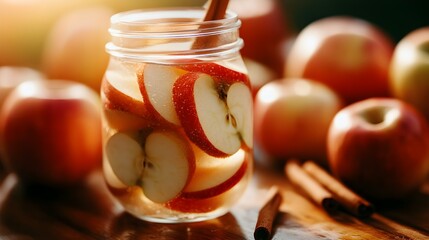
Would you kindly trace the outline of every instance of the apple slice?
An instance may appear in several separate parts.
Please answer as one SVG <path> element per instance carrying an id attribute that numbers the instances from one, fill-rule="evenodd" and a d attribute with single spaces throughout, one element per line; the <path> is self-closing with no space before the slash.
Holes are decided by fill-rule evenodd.
<path id="1" fill-rule="evenodd" d="M 136 131 L 142 129 L 149 128 L 154 125 L 154 121 L 149 121 L 148 119 L 129 112 L 113 109 L 108 107 L 103 109 L 103 116 L 106 120 L 107 125 L 112 128 L 118 131 Z"/>
<path id="2" fill-rule="evenodd" d="M 196 160 L 196 167 L 195 172 L 192 178 L 187 186 L 184 190 L 184 192 L 193 192 L 211 188 L 221 184 L 231 178 L 238 170 L 242 165 L 245 158 L 245 151 L 241 150 L 229 157 L 222 159 L 216 158 L 207 154 L 195 146 L 194 149 Z"/>
<path id="3" fill-rule="evenodd" d="M 138 80 L 141 93 L 146 100 L 146 106 L 151 112 L 154 115 L 160 120 L 164 120 L 174 125 L 180 125 L 180 123 L 174 107 L 172 93 L 173 86 L 177 78 L 187 72 L 186 71 L 175 67 L 157 64 L 147 64 L 138 72 Z"/>
<path id="4" fill-rule="evenodd" d="M 201 172 L 191 180 L 192 184 L 190 183 L 189 187 L 186 187 L 180 197 L 191 199 L 201 199 L 210 198 L 221 194 L 227 191 L 236 185 L 245 175 L 248 165 L 248 161 L 244 159 L 246 153 L 242 150 L 228 159 L 218 159 L 223 164 L 228 165 L 223 169 L 227 172 L 215 172 L 211 173 L 200 169 Z M 203 177 L 202 172 L 206 173 L 208 175 Z M 233 162 L 229 165 L 228 160 L 230 160 Z M 207 187 L 203 189 L 203 187 Z"/>
<path id="5" fill-rule="evenodd" d="M 106 145 L 106 155 L 113 171 L 120 181 L 129 186 L 137 185 L 141 187 L 143 192 L 147 198 L 154 202 L 163 203 L 168 201 L 179 195 L 188 183 L 192 176 L 195 170 L 195 160 L 190 144 L 179 135 L 173 132 L 161 131 L 154 131 L 147 136 L 143 141 L 139 141 L 139 137 L 121 132 L 119 132 L 110 137 Z"/>
<path id="6" fill-rule="evenodd" d="M 215 79 L 207 74 L 191 72 L 178 78 L 173 89 L 173 99 L 176 111 L 180 120 L 181 124 L 189 138 L 199 147 L 207 153 L 215 157 L 227 157 L 237 152 L 241 147 L 243 142 L 248 148 L 252 148 L 252 96 L 250 88 L 244 82 L 236 82 L 231 85 L 227 84 L 228 80 L 220 79 Z"/>
<path id="7" fill-rule="evenodd" d="M 128 112 L 144 117 L 148 116 L 146 107 L 144 103 L 143 98 L 139 90 L 137 75 L 132 67 L 129 69 L 120 62 L 118 61 L 111 61 L 109 67 L 108 67 L 104 77 L 105 78 L 102 82 L 101 91 L 102 95 L 106 100 L 103 107 Z"/>

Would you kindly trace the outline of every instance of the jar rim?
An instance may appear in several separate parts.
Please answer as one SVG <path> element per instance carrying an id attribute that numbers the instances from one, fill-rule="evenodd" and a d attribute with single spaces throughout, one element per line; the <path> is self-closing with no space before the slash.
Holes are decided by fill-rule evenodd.
<path id="1" fill-rule="evenodd" d="M 156 8 L 140 9 L 122 12 L 116 14 L 111 17 L 111 24 L 109 31 L 112 38 L 110 42 L 106 44 L 106 49 L 109 54 L 118 57 L 138 60 L 143 58 L 147 61 L 151 61 L 154 59 L 166 61 L 173 59 L 186 58 L 225 58 L 239 51 L 243 45 L 243 40 L 239 37 L 238 33 L 241 23 L 236 13 L 227 10 L 224 19 L 206 21 L 202 21 L 206 13 L 206 9 L 201 7 L 186 8 L 182 7 L 174 7 L 172 8 Z M 219 45 L 197 49 L 191 48 L 190 44 L 195 40 L 209 37 L 216 36 L 222 39 Z M 178 43 L 182 45 L 173 47 L 167 46 L 168 43 Z"/>
<path id="2" fill-rule="evenodd" d="M 114 14 L 110 20 L 111 24 L 109 31 L 111 35 L 116 35 L 120 34 L 129 36 L 134 35 L 144 35 L 148 34 L 152 35 L 156 33 L 163 35 L 164 38 L 166 34 L 173 34 L 179 32 L 181 35 L 186 34 L 190 34 L 197 31 L 201 32 L 201 28 L 211 32 L 221 29 L 235 29 L 240 27 L 241 23 L 236 13 L 228 10 L 223 19 L 204 21 L 200 20 L 204 18 L 205 12 L 205 8 L 199 7 L 175 7 L 173 8 L 153 8 L 132 10 Z M 184 26 L 189 26 L 189 30 L 183 30 Z M 142 31 L 141 26 L 146 26 Z M 165 31 L 167 25 L 169 30 Z M 182 29 L 180 30 L 175 30 L 175 28 Z M 190 27 L 195 25 L 194 29 Z"/>

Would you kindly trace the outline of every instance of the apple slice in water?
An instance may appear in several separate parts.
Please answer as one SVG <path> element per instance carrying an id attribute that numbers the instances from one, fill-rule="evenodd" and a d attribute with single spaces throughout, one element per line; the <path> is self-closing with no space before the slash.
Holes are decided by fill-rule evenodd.
<path id="1" fill-rule="evenodd" d="M 245 159 L 245 151 L 241 150 L 229 157 L 220 159 L 209 155 L 195 146 L 194 149 L 196 161 L 196 167 L 195 172 L 192 178 L 189 183 L 184 190 L 184 192 L 192 192 L 199 191 L 215 187 L 227 181 L 239 170 L 243 163 Z"/>
<path id="2" fill-rule="evenodd" d="M 197 167 L 192 179 L 181 195 L 182 197 L 187 198 L 200 199 L 213 197 L 221 194 L 227 191 L 233 187 L 242 179 L 246 172 L 248 166 L 248 162 L 246 159 L 246 154 L 244 150 L 240 150 L 232 156 L 222 159 L 215 158 L 207 155 L 197 160 Z"/>
<path id="3" fill-rule="evenodd" d="M 174 125 L 179 125 L 180 123 L 174 107 L 172 93 L 173 86 L 177 78 L 187 72 L 186 71 L 172 66 L 156 64 L 147 64 L 138 72 L 138 79 L 140 91 L 146 101 L 147 109 L 159 119 L 164 120 Z"/>
<path id="4" fill-rule="evenodd" d="M 193 64 L 180 65 L 177 67 L 186 70 L 190 72 L 195 72 L 204 73 L 209 75 L 217 79 L 220 79 L 227 84 L 232 84 L 238 82 L 242 82 L 250 88 L 250 80 L 248 76 L 244 73 L 227 68 L 219 64 L 213 63 L 195 63 Z"/>
<path id="5" fill-rule="evenodd" d="M 189 138 L 200 148 L 210 155 L 217 157 L 226 157 L 235 153 L 244 145 L 248 148 L 252 148 L 252 95 L 249 86 L 242 82 L 235 82 L 229 85 L 230 79 L 218 79 L 203 73 L 190 72 L 178 78 L 173 89 L 173 99 L 176 111 L 180 120 L 181 124 Z"/>
<path id="6" fill-rule="evenodd" d="M 184 141 L 182 137 L 173 132 L 159 131 L 154 131 L 147 136 L 143 141 L 139 141 L 139 137 L 124 133 L 119 132 L 110 137 L 106 145 L 106 155 L 113 171 L 120 181 L 129 186 L 133 186 L 137 185 L 141 187 L 143 192 L 147 198 L 156 203 L 163 203 L 168 201 L 179 195 L 188 183 L 192 176 L 195 170 L 195 159 L 191 147 L 188 142 Z"/>
<path id="7" fill-rule="evenodd" d="M 101 91 L 101 95 L 106 98 L 104 105 L 105 108 L 123 111 L 132 113 L 142 117 L 147 117 L 147 112 L 146 107 L 143 101 L 143 98 L 139 90 L 137 75 L 133 69 L 129 69 L 120 62 L 118 61 L 111 61 L 107 71 L 106 70 L 105 78 L 102 82 Z"/>

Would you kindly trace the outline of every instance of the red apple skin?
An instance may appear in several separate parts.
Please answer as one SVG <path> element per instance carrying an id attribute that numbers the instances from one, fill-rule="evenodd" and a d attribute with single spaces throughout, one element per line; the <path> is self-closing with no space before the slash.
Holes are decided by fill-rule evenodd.
<path id="1" fill-rule="evenodd" d="M 356 191 L 369 198 L 380 200 L 405 198 L 409 194 L 416 190 L 425 180 L 429 172 L 429 130 L 423 116 L 410 105 L 400 100 L 391 98 L 371 98 L 350 105 L 341 110 L 335 117 L 330 127 L 328 135 L 328 144 L 329 164 L 333 174 Z"/>
<path id="2" fill-rule="evenodd" d="M 104 108 L 108 109 L 121 111 L 130 113 L 140 117 L 147 117 L 149 113 L 143 101 L 143 96 L 140 101 L 140 99 L 135 99 L 123 93 L 112 85 L 108 80 L 103 80 L 101 84 L 101 95 L 103 102 Z"/>
<path id="3" fill-rule="evenodd" d="M 195 63 L 193 64 L 189 64 L 179 65 L 178 67 L 182 69 L 186 70 L 190 72 L 203 73 L 207 74 L 211 76 L 216 80 L 222 81 L 226 84 L 230 84 L 230 85 L 234 83 L 241 82 L 248 86 L 250 89 L 251 85 L 250 80 L 247 74 L 227 68 L 221 65 L 214 63 Z"/>
<path id="4" fill-rule="evenodd" d="M 327 87 L 320 83 L 306 79 L 284 79 L 272 81 L 264 86 L 258 91 L 255 99 L 254 108 L 254 133 L 255 143 L 265 154 L 274 159 L 284 159 L 293 158 L 312 159 L 326 165 L 326 138 L 328 129 L 331 121 L 337 112 L 341 109 L 343 105 L 342 101 L 337 94 Z"/>
<path id="5" fill-rule="evenodd" d="M 101 107 L 97 93 L 84 85 L 68 81 L 54 80 L 25 82 L 15 89 L 8 97 L 0 114 L 0 141 L 7 166 L 25 183 L 59 186 L 75 184 L 82 181 L 90 172 L 101 165 L 102 152 L 101 143 Z"/>
<path id="6" fill-rule="evenodd" d="M 300 32 L 290 51 L 286 64 L 285 77 L 300 77 L 307 78 L 319 81 L 330 87 L 340 95 L 347 103 L 351 103 L 371 97 L 383 97 L 390 96 L 388 78 L 389 66 L 394 47 L 392 40 L 380 29 L 370 23 L 360 19 L 350 17 L 334 16 L 318 20 L 309 25 Z"/>
<path id="7" fill-rule="evenodd" d="M 20 84 L 26 81 L 35 80 L 41 80 L 45 77 L 37 70 L 32 68 L 19 66 L 1 66 L 0 69 L 0 111 L 5 100 L 10 93 Z M 5 169 L 3 162 L 0 155 L 0 181 L 3 176 L 7 174 L 7 169 Z"/>
<path id="8" fill-rule="evenodd" d="M 429 122 L 429 105 L 427 104 L 429 100 L 429 27 L 424 27 L 415 30 L 406 35 L 396 46 L 390 67 L 390 84 L 392 89 L 392 93 L 394 97 L 401 99 L 409 103 L 419 110 L 426 118 Z"/>
<path id="9" fill-rule="evenodd" d="M 229 7 L 232 11 L 236 12 L 242 23 L 240 30 L 240 35 L 243 39 L 245 44 L 241 52 L 244 57 L 249 58 L 262 63 L 272 69 L 278 78 L 283 75 L 284 60 L 279 53 L 283 41 L 292 35 L 292 29 L 288 24 L 289 22 L 279 0 L 266 0 L 262 1 L 258 0 L 236 0 L 230 2 Z"/>
<path id="10" fill-rule="evenodd" d="M 245 65 L 248 70 L 248 74 L 249 78 L 252 88 L 252 94 L 253 100 L 260 88 L 269 82 L 275 79 L 276 79 L 276 75 L 274 71 L 267 66 L 257 61 L 253 60 L 249 58 L 245 58 L 244 61 Z"/>

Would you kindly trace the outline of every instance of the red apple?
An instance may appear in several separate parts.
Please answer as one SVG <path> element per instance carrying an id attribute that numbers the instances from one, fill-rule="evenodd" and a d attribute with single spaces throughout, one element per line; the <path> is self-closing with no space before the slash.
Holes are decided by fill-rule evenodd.
<path id="1" fill-rule="evenodd" d="M 281 76 L 283 73 L 284 60 L 278 53 L 281 48 L 282 41 L 291 35 L 291 30 L 288 24 L 288 20 L 279 0 L 235 0 L 230 2 L 229 7 L 232 11 L 236 12 L 242 23 L 240 30 L 240 35 L 243 39 L 245 44 L 241 52 L 244 57 L 252 59 L 261 63 L 274 70 L 277 77 Z"/>
<path id="2" fill-rule="evenodd" d="M 249 58 L 245 58 L 244 61 L 245 65 L 248 70 L 249 79 L 252 87 L 252 93 L 253 99 L 256 95 L 256 94 L 262 86 L 271 81 L 275 79 L 276 79 L 276 75 L 274 71 L 268 67 L 259 62 L 256 61 Z"/>
<path id="3" fill-rule="evenodd" d="M 370 98 L 350 105 L 341 110 L 335 117 L 329 129 L 327 146 L 329 157 L 329 164 L 333 174 L 356 191 L 367 197 L 382 200 L 386 199 L 403 198 L 417 189 L 425 180 L 429 172 L 429 128 L 422 115 L 410 105 L 400 100 L 391 98 Z"/>
<path id="4" fill-rule="evenodd" d="M 31 80 L 40 80 L 44 78 L 42 74 L 38 71 L 34 69 L 28 67 L 8 66 L 2 66 L 0 69 L 0 110 L 6 98 L 13 89 L 23 82 Z"/>
<path id="5" fill-rule="evenodd" d="M 0 141 L 7 166 L 19 176 L 25 182 L 52 185 L 65 185 L 78 183 L 83 180 L 86 175 L 100 165 L 102 156 L 100 106 L 98 94 L 84 85 L 73 82 L 57 80 L 50 81 L 28 81 L 18 86 L 7 98 L 0 114 Z"/>
<path id="6" fill-rule="evenodd" d="M 287 62 L 285 76 L 288 77 L 300 77 L 307 78 L 319 81 L 330 87 L 340 95 L 347 103 L 353 102 L 371 97 L 383 97 L 389 95 L 388 71 L 391 58 L 393 51 L 393 43 L 382 30 L 370 23 L 360 19 L 349 17 L 334 16 L 318 20 L 309 25 L 300 32 L 290 51 Z"/>
<path id="7" fill-rule="evenodd" d="M 281 159 L 292 158 L 311 159 L 322 162 L 326 161 L 326 138 L 329 125 L 334 116 L 342 107 L 342 102 L 335 92 L 323 84 L 305 79 L 283 79 L 273 81 L 265 85 L 260 89 L 255 98 L 254 115 L 255 143 L 262 151 L 272 157 Z"/>
<path id="8" fill-rule="evenodd" d="M 429 105 L 428 107 L 429 98 L 429 27 L 424 27 L 415 30 L 406 35 L 396 46 L 390 67 L 390 82 L 393 96 L 401 99 L 411 104 L 425 115 L 426 119 L 429 120 Z"/>
<path id="9" fill-rule="evenodd" d="M 34 69 L 27 67 L 6 66 L 2 66 L 0 69 L 0 111 L 2 107 L 5 100 L 11 91 L 12 91 L 20 84 L 26 81 L 35 80 L 42 80 L 43 78 L 42 74 L 38 71 Z M 4 167 L 4 163 L 0 162 L 0 179 L 3 174 L 7 173 L 7 171 Z M 1 162 L 1 156 L 0 159 Z"/>
<path id="10" fill-rule="evenodd" d="M 47 38 L 42 57 L 42 68 L 47 77 L 51 79 L 65 79 L 77 81 L 85 84 L 99 92 L 101 81 L 108 63 L 109 57 L 105 50 L 105 45 L 110 38 L 109 34 L 107 30 L 110 24 L 110 18 L 113 13 L 111 9 L 104 7 L 94 7 L 92 8 L 85 8 L 69 12 L 60 18 L 55 24 Z"/>

